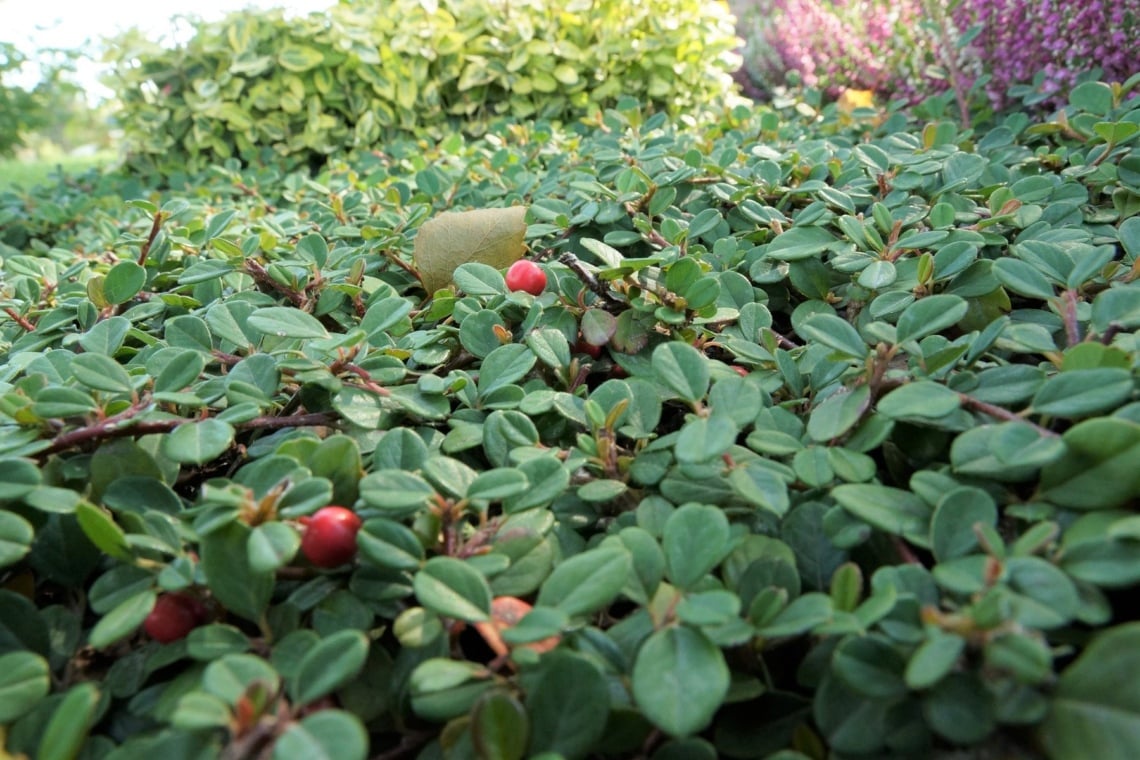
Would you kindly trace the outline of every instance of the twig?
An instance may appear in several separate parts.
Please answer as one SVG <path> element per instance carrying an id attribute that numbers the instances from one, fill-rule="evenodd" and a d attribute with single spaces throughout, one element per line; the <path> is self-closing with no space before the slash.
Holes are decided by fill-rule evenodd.
<path id="1" fill-rule="evenodd" d="M 404 261 L 394 252 L 388 249 L 385 249 L 380 252 L 386 259 L 414 277 L 418 281 L 422 284 L 423 278 L 419 271 L 413 266 Z M 431 296 L 430 292 L 428 295 Z"/>
<path id="2" fill-rule="evenodd" d="M 964 393 L 957 393 L 959 400 L 963 407 L 976 411 L 1001 420 L 1019 422 L 1029 425 L 1043 437 L 1059 437 L 1057 433 L 1034 423 L 1007 409 L 975 399 Z"/>
<path id="3" fill-rule="evenodd" d="M 592 291 L 609 304 L 620 306 L 626 306 L 624 302 L 613 295 L 608 288 L 595 276 L 584 267 L 582 263 L 573 253 L 565 252 L 559 256 L 559 262 L 566 266 Z"/>
<path id="4" fill-rule="evenodd" d="M 9 307 L 4 307 L 3 309 L 4 313 L 24 330 L 29 333 L 35 331 L 35 325 L 26 318 L 18 313 L 13 309 Z"/>
<path id="5" fill-rule="evenodd" d="M 141 249 L 137 262 L 141 266 L 145 266 L 151 248 L 160 231 L 162 223 L 167 219 L 166 215 L 161 211 L 156 211 L 148 238 L 144 243 Z"/>
<path id="6" fill-rule="evenodd" d="M 1067 344 L 1068 348 L 1077 345 L 1081 340 L 1077 311 L 1078 304 L 1076 291 L 1072 289 L 1067 289 L 1063 294 L 1063 307 L 1061 310 L 1066 332 Z"/>
<path id="7" fill-rule="evenodd" d="M 54 438 L 49 446 L 38 454 L 44 457 L 91 442 L 123 437 L 130 437 L 170 432 L 180 425 L 199 421 L 181 418 L 145 421 L 134 424 L 123 424 L 147 409 L 149 404 L 140 403 L 130 407 L 123 412 L 89 426 L 70 431 Z M 286 416 L 260 416 L 235 425 L 235 429 L 240 431 L 257 430 L 276 430 L 289 427 L 314 427 L 334 424 L 340 418 L 335 412 L 316 412 Z"/>
<path id="8" fill-rule="evenodd" d="M 244 270 L 260 285 L 285 295 L 295 306 L 303 310 L 308 310 L 309 302 L 304 295 L 289 287 L 273 279 L 265 268 L 259 263 L 253 259 L 245 259 Z"/>

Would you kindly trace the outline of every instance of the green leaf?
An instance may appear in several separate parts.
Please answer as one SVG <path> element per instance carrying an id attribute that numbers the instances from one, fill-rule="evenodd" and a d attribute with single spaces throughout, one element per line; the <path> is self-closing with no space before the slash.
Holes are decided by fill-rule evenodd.
<path id="1" fill-rule="evenodd" d="M 840 240 L 823 228 L 814 226 L 797 226 L 778 235 L 767 247 L 765 257 L 781 261 L 794 261 L 817 256 L 827 250 Z"/>
<path id="2" fill-rule="evenodd" d="M 993 696 L 976 674 L 957 672 L 949 675 L 937 683 L 923 699 L 923 712 L 931 729 L 944 738 L 956 744 L 974 744 L 986 738 L 995 729 L 995 708 Z"/>
<path id="3" fill-rule="evenodd" d="M 140 292 L 146 282 L 147 274 L 143 267 L 132 261 L 122 261 L 115 265 L 107 274 L 103 282 L 103 295 L 110 304 L 122 304 L 128 301 Z"/>
<path id="4" fill-rule="evenodd" d="M 86 501 L 82 501 L 76 506 L 75 514 L 83 531 L 90 541 L 103 552 L 117 559 L 128 562 L 133 559 L 132 553 L 126 540 L 125 534 L 108 512 Z"/>
<path id="5" fill-rule="evenodd" d="M 847 357 L 862 361 L 867 355 L 868 347 L 855 328 L 847 321 L 833 314 L 820 313 L 812 315 L 797 327 L 797 332 L 806 339 L 820 343 Z"/>
<path id="6" fill-rule="evenodd" d="M 248 545 L 250 569 L 256 573 L 272 572 L 289 563 L 295 555 L 300 545 L 300 538 L 294 528 L 279 522 L 268 522 L 257 526 L 251 531 Z"/>
<path id="7" fill-rule="evenodd" d="M 187 646 L 186 650 L 189 657 L 197 660 L 209 662 L 231 654 L 240 654 L 248 650 L 251 645 L 249 638 L 237 628 L 231 625 L 211 624 L 193 629 L 186 637 Z"/>
<path id="8" fill-rule="evenodd" d="M 187 464 L 204 464 L 217 458 L 232 445 L 235 431 L 232 425 L 217 419 L 211 418 L 204 420 L 181 424 L 162 440 L 162 453 L 175 462 Z"/>
<path id="9" fill-rule="evenodd" d="M 423 224 L 416 233 L 413 257 L 416 267 L 423 281 L 424 289 L 430 294 L 449 285 L 456 268 L 467 262 L 481 263 L 497 270 L 506 268 L 525 253 L 526 208 L 520 205 L 508 208 L 491 208 L 460 212 L 445 212 Z"/>
<path id="10" fill-rule="evenodd" d="M 368 754 L 368 736 L 359 718 L 349 712 L 341 710 L 321 710 L 305 717 L 290 726 L 274 743 L 272 760 L 364 760 Z"/>
<path id="11" fill-rule="evenodd" d="M 6 511 L 0 511 L 0 569 L 14 564 L 27 555 L 30 550 L 35 533 L 34 527 L 23 518 L 16 514 Z"/>
<path id="12" fill-rule="evenodd" d="M 505 344 L 490 352 L 483 361 L 477 384 L 480 396 L 484 398 L 496 390 L 523 378 L 533 367 L 538 359 L 526 344 Z"/>
<path id="13" fill-rule="evenodd" d="M 729 476 L 729 481 L 735 493 L 748 502 L 779 517 L 783 517 L 788 511 L 790 504 L 787 482 L 770 468 L 754 462 L 748 462 L 743 465 L 733 468 Z"/>
<path id="14" fill-rule="evenodd" d="M 565 560 L 558 565 L 542 585 L 535 604 L 539 606 L 555 607 L 572 617 L 588 615 L 608 605 L 620 592 L 625 585 L 631 568 L 631 558 L 626 550 L 614 547 L 604 547 L 589 550 Z"/>
<path id="15" fill-rule="evenodd" d="M 674 448 L 674 453 L 678 462 L 692 464 L 718 459 L 734 445 L 740 430 L 728 413 L 714 413 L 706 417 L 698 417 L 689 421 L 682 427 Z"/>
<path id="16" fill-rule="evenodd" d="M 998 258 L 994 263 L 991 271 L 1000 283 L 1010 290 L 1021 295 L 1042 300 L 1048 300 L 1055 296 L 1053 284 L 1036 268 L 1027 262 L 1011 257 Z"/>
<path id="17" fill-rule="evenodd" d="M 930 628 L 927 633 L 927 638 L 914 653 L 907 665 L 905 673 L 906 684 L 912 689 L 926 689 L 932 687 L 954 669 L 965 648 L 966 641 L 960 636 L 942 631 L 936 628 Z"/>
<path id="18" fill-rule="evenodd" d="M 422 605 L 440 615 L 470 622 L 481 622 L 489 619 L 492 595 L 485 577 L 470 565 L 450 557 L 433 557 L 414 575 L 413 586 L 416 597 Z"/>
<path id="19" fill-rule="evenodd" d="M 457 287 L 466 294 L 474 296 L 492 296 L 507 293 L 505 278 L 497 268 L 478 262 L 468 262 L 460 265 L 454 271 L 453 278 Z"/>
<path id="20" fill-rule="evenodd" d="M 304 72 L 319 66 L 324 60 L 324 55 L 318 50 L 314 48 L 295 44 L 284 44 L 277 53 L 277 62 L 282 68 L 295 72 Z"/>
<path id="21" fill-rule="evenodd" d="M 1048 747 L 1050 757 L 1056 760 L 1066 760 L 1091 757 L 1129 759 L 1140 744 L 1140 686 L 1134 676 L 1140 666 L 1140 623 L 1131 623 L 1113 628 L 1097 636 L 1076 661 L 1062 673 L 1055 689 L 1048 717 L 1040 724 L 1039 733 L 1043 746 Z"/>
<path id="22" fill-rule="evenodd" d="M 1086 416 L 1109 411 L 1123 404 L 1132 394 L 1134 386 L 1131 372 L 1127 369 L 1097 368 L 1062 372 L 1048 378 L 1033 398 L 1032 407 L 1036 413 L 1069 418 Z"/>
<path id="23" fill-rule="evenodd" d="M 938 332 L 959 322 L 968 312 L 968 302 L 962 298 L 954 295 L 943 294 L 925 297 L 908 306 L 899 317 L 896 326 L 896 342 L 901 344 L 913 340 L 918 340 L 928 335 Z"/>
<path id="24" fill-rule="evenodd" d="M 632 672 L 632 691 L 638 705 L 653 724 L 670 736 L 688 736 L 705 729 L 724 700 L 730 686 L 730 674 L 721 651 L 700 631 L 679 624 L 655 631 L 639 649 Z"/>
<path id="25" fill-rule="evenodd" d="M 265 611 L 273 591 L 275 578 L 272 572 L 254 570 L 250 564 L 248 544 L 251 530 L 241 522 L 231 522 L 202 537 L 199 546 L 201 558 L 201 567 L 205 574 L 208 586 L 219 602 L 232 612 L 249 621 L 258 622 Z"/>
<path id="26" fill-rule="evenodd" d="M 873 699 L 893 699 L 907 694 L 907 686 L 902 677 L 905 661 L 901 654 L 883 638 L 868 636 L 848 638 L 837 647 L 831 659 L 832 672 L 842 680 L 849 689 Z"/>
<path id="27" fill-rule="evenodd" d="M 885 532 L 904 537 L 920 546 L 927 546 L 931 510 L 923 501 L 911 492 L 889 487 L 871 484 L 843 484 L 831 490 L 832 497 L 845 509 L 856 517 Z"/>
<path id="28" fill-rule="evenodd" d="M 760 630 L 760 634 L 767 638 L 780 638 L 802 634 L 830 620 L 833 614 L 833 602 L 827 594 L 813 592 L 802 595 L 794 600 Z"/>
<path id="29" fill-rule="evenodd" d="M 557 650 L 544 658 L 532 688 L 528 690 L 527 704 L 531 725 L 531 740 L 529 750 L 532 757 L 542 752 L 553 752 L 567 758 L 584 758 L 605 731 L 610 709 L 609 689 L 605 678 L 595 665 L 582 656 L 563 650 Z"/>
<path id="30" fill-rule="evenodd" d="M 695 403 L 703 398 L 707 392 L 710 380 L 710 370 L 706 357 L 695 348 L 687 344 L 673 341 L 661 344 L 652 353 L 652 367 L 657 376 L 663 384 L 685 401 Z"/>
<path id="31" fill-rule="evenodd" d="M 1098 115 L 1105 115 L 1111 110 L 1114 100 L 1112 90 L 1106 83 L 1098 81 L 1088 81 L 1080 84 L 1073 88 L 1069 94 L 1069 103 L 1076 109 Z"/>
<path id="32" fill-rule="evenodd" d="M 222 699 L 229 705 L 235 705 L 254 682 L 262 682 L 269 693 L 276 693 L 280 678 L 273 666 L 259 657 L 248 654 L 230 654 L 208 664 L 201 675 L 201 686 L 205 691 Z"/>
<path id="33" fill-rule="evenodd" d="M 74 357 L 69 364 L 69 368 L 74 378 L 84 386 L 97 390 L 113 393 L 130 393 L 133 387 L 130 377 L 125 369 L 113 359 L 105 355 L 93 353 L 85 353 Z"/>
<path id="34" fill-rule="evenodd" d="M 975 487 L 960 487 L 952 490 L 940 499 L 932 517 L 930 528 L 930 544 L 936 559 L 940 562 L 964 556 L 971 553 L 979 544 L 974 526 L 978 524 L 989 527 L 996 527 L 998 519 L 998 511 L 993 499 L 987 492 Z"/>
<path id="35" fill-rule="evenodd" d="M 18 718 L 30 711 L 49 693 L 51 686 L 49 665 L 43 657 L 27 651 L 17 651 L 0 655 L 0 724 L 11 724 Z"/>
<path id="36" fill-rule="evenodd" d="M 922 419 L 935 419 L 946 416 L 960 407 L 959 395 L 940 383 L 924 380 L 917 380 L 907 383 L 889 392 L 877 402 L 876 409 L 880 414 L 893 419 L 913 418 Z"/>
<path id="37" fill-rule="evenodd" d="M 729 524 L 724 512 L 717 507 L 689 504 L 676 510 L 665 523 L 662 544 L 665 553 L 666 573 L 672 583 L 682 589 L 688 589 L 699 583 L 707 574 L 721 562 L 731 549 Z"/>
<path id="38" fill-rule="evenodd" d="M 289 685 L 293 702 L 297 705 L 309 704 L 329 694 L 346 684 L 358 674 L 366 661 L 369 649 L 369 639 L 363 632 L 352 630 L 341 630 L 326 637 L 308 651 L 297 666 L 297 670 Z"/>
<path id="39" fill-rule="evenodd" d="M 527 712 L 521 703 L 510 693 L 503 691 L 492 691 L 482 695 L 471 712 L 471 729 L 472 741 L 480 758 L 487 760 L 522 760 L 525 755 L 531 731 Z"/>
<path id="40" fill-rule="evenodd" d="M 1043 471 L 1040 484 L 1040 496 L 1057 505 L 1074 509 L 1094 509 L 1118 507 L 1140 495 L 1140 468 L 1136 467 L 1140 451 L 1140 424 L 1114 418 L 1097 418 L 1078 423 L 1064 433 L 1062 439 L 1066 447 L 1062 456 Z"/>
<path id="41" fill-rule="evenodd" d="M 47 724 L 36 756 L 37 760 L 72 760 L 78 756 L 87 736 L 95 721 L 100 698 L 98 686 L 92 682 L 85 682 L 72 687 L 57 707 Z"/>
<path id="42" fill-rule="evenodd" d="M 400 523 L 384 518 L 375 518 L 365 521 L 357 535 L 357 543 L 363 557 L 380 567 L 401 571 L 418 569 L 424 558 L 424 548 L 416 534 Z"/>
<path id="43" fill-rule="evenodd" d="M 149 589 L 125 599 L 102 618 L 92 629 L 87 642 L 96 649 L 102 649 L 134 633 L 143 623 L 154 607 L 157 598 L 154 591 Z"/>
<path id="44" fill-rule="evenodd" d="M 329 334 L 322 324 L 312 315 L 293 307 L 265 307 L 257 310 L 248 317 L 247 324 L 264 335 L 286 338 L 327 338 Z"/>
<path id="45" fill-rule="evenodd" d="M 617 328 L 617 319 L 611 314 L 601 309 L 591 308 L 584 311 L 581 318 L 580 327 L 582 338 L 586 343 L 596 346 L 602 346 L 608 343 L 615 333 Z"/>

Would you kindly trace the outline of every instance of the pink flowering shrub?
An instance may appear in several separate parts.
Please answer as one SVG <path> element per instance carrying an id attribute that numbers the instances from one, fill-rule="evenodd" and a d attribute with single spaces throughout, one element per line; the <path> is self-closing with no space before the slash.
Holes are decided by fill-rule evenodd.
<path id="1" fill-rule="evenodd" d="M 964 92 L 982 72 L 989 74 L 983 92 L 997 109 L 1010 105 L 1009 87 L 1037 82 L 1039 93 L 1035 98 L 1053 106 L 1067 102 L 1067 91 L 1091 71 L 1099 68 L 1105 81 L 1123 81 L 1140 68 L 1140 0 L 735 0 L 741 34 L 746 40 L 745 71 L 762 92 L 786 84 L 791 73 L 804 84 L 836 96 L 845 89 L 873 90 L 882 97 L 915 101 L 946 88 L 951 81 Z"/>

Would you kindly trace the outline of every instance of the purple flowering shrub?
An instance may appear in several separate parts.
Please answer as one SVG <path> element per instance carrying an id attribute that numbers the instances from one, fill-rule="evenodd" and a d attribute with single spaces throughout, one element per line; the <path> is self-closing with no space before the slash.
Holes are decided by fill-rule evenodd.
<path id="1" fill-rule="evenodd" d="M 736 10 L 747 45 L 744 52 L 746 72 L 763 92 L 788 83 L 788 73 L 794 72 L 804 85 L 822 90 L 835 97 L 846 88 L 904 95 L 914 89 L 910 81 L 934 60 L 930 36 L 916 33 L 916 26 L 922 15 L 922 0 L 757 0 L 749 6 L 739 5 Z"/>
<path id="2" fill-rule="evenodd" d="M 969 47 L 992 77 L 984 89 L 996 108 L 1011 104 L 1007 93 L 1012 85 L 1031 83 L 1036 79 L 1040 99 L 1050 106 L 1067 102 L 1067 92 L 1088 72 L 1100 68 L 1102 80 L 1122 82 L 1140 69 L 1140 0 L 962 0 L 950 12 L 958 28 L 967 29 L 976 25 L 980 30 Z"/>
<path id="3" fill-rule="evenodd" d="M 745 71 L 761 92 L 796 81 L 836 96 L 846 89 L 870 90 L 887 99 L 899 98 L 915 102 L 952 84 L 964 93 L 983 72 L 989 76 L 983 92 L 997 109 L 1010 105 L 1009 87 L 1033 83 L 1037 93 L 1032 99 L 1052 106 L 1067 102 L 1067 91 L 1090 72 L 1099 69 L 1105 81 L 1124 81 L 1140 67 L 1140 0 L 735 0 L 741 35 L 745 40 Z"/>

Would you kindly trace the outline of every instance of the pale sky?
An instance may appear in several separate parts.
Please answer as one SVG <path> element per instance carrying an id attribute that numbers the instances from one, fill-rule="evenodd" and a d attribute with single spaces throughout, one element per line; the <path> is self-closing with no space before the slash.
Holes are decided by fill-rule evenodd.
<path id="1" fill-rule="evenodd" d="M 137 25 L 156 39 L 186 39 L 188 28 L 187 22 L 178 23 L 173 17 L 180 15 L 197 15 L 209 20 L 217 19 L 232 11 L 248 8 L 282 7 L 291 12 L 301 14 L 325 9 L 335 4 L 334 0 L 0 0 L 0 41 L 15 43 L 22 52 L 29 56 L 38 48 L 51 47 L 75 49 L 97 46 L 102 38 Z M 78 76 L 84 86 L 95 89 L 100 67 L 92 61 L 80 66 Z M 38 78 L 34 67 L 18 83 L 31 84 Z"/>

